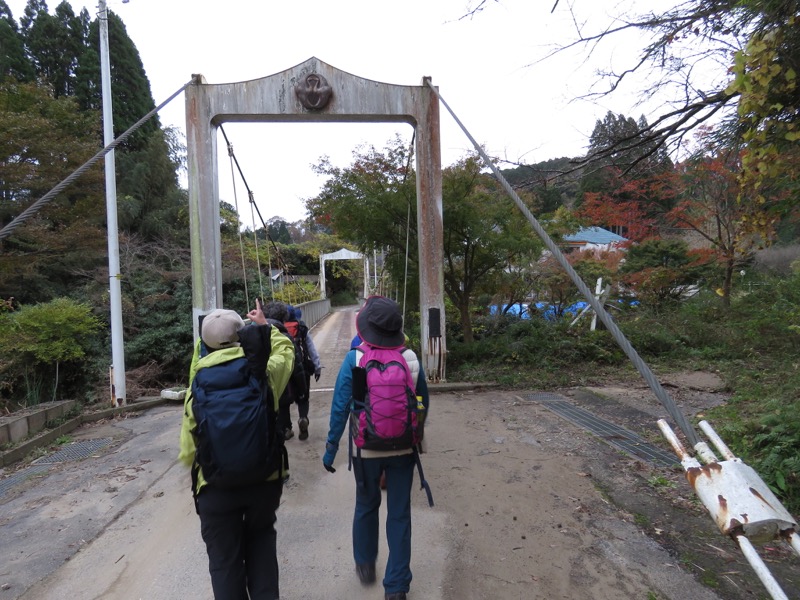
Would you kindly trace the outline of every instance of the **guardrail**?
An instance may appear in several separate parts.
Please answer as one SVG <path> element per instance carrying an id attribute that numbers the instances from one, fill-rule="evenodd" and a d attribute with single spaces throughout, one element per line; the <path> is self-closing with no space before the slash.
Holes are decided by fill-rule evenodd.
<path id="1" fill-rule="evenodd" d="M 302 319 L 310 329 L 327 315 L 331 310 L 330 300 L 326 298 L 327 299 L 316 300 L 296 305 L 294 307 L 302 309 Z"/>

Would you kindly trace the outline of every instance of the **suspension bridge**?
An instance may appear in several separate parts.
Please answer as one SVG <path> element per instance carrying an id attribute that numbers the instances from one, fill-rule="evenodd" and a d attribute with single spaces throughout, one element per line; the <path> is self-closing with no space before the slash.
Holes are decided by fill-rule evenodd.
<path id="1" fill-rule="evenodd" d="M 284 71 L 256 81 L 218 85 L 208 84 L 201 75 L 195 75 L 174 94 L 1 230 L 1 241 L 128 136 L 167 103 L 184 92 L 186 99 L 193 290 L 193 320 L 196 336 L 199 317 L 224 304 L 220 259 L 219 203 L 217 179 L 217 131 L 225 122 L 376 122 L 381 121 L 410 123 L 415 128 L 421 319 L 421 360 L 432 384 L 446 382 L 446 347 L 442 262 L 441 162 L 439 144 L 439 106 L 443 106 L 458 124 L 533 229 L 559 263 L 634 366 L 684 438 L 680 440 L 665 419 L 658 423 L 720 532 L 735 539 L 772 598 L 789 598 L 756 552 L 752 543 L 781 540 L 800 554 L 800 543 L 795 522 L 755 472 L 735 457 L 707 423 L 700 426 L 712 445 L 702 439 L 603 307 L 440 94 L 429 77 L 423 78 L 421 86 L 397 86 L 360 78 L 313 58 Z M 117 404 L 126 403 L 123 395 Z M 171 514 L 177 519 L 181 510 Z"/>

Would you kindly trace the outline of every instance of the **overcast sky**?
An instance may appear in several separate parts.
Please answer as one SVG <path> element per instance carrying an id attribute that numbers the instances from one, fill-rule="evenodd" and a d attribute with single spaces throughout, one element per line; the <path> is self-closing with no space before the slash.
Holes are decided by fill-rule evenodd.
<path id="1" fill-rule="evenodd" d="M 539 62 L 556 47 L 576 39 L 569 4 L 592 31 L 638 3 L 641 10 L 675 2 L 622 0 L 562 0 L 552 14 L 553 0 L 489 0 L 485 10 L 471 18 L 462 18 L 470 8 L 469 0 L 305 0 L 298 2 L 259 0 L 108 0 L 108 7 L 121 17 L 141 56 L 157 105 L 200 72 L 209 83 L 228 83 L 264 77 L 285 70 L 313 56 L 337 68 L 367 79 L 402 85 L 420 85 L 423 76 L 429 76 L 463 124 L 491 155 L 528 163 L 559 157 L 583 155 L 594 124 L 610 110 L 637 118 L 647 109 L 633 107 L 636 99 L 633 88 L 601 102 L 573 101 L 596 82 L 595 69 L 608 67 L 610 62 L 633 57 L 641 42 L 620 39 L 597 50 L 588 62 L 582 53 L 570 52 Z M 336 166 L 347 167 L 356 145 L 370 144 L 380 148 L 398 132 L 410 143 L 411 126 L 393 124 L 228 124 L 224 127 L 265 221 L 277 215 L 291 222 L 306 217 L 302 200 L 316 195 L 322 184 L 309 167 L 326 154 Z M 471 151 L 471 144 L 442 106 L 442 162 L 445 167 Z M 220 199 L 234 204 L 234 191 L 228 156 L 220 142 Z M 161 123 L 186 131 L 183 94 L 160 112 Z M 251 225 L 246 192 L 237 174 L 236 187 L 242 222 Z M 17 22 L 22 15 L 26 0 L 6 0 Z M 94 19 L 97 3 L 70 0 L 76 14 L 85 5 Z M 47 1 L 52 13 L 58 1 Z M 110 40 L 111 61 L 115 50 Z"/>

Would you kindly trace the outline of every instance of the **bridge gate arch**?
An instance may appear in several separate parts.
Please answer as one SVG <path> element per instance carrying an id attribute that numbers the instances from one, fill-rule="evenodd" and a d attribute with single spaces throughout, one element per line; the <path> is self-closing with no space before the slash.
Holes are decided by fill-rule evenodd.
<path id="1" fill-rule="evenodd" d="M 443 271 L 442 196 L 439 103 L 427 77 L 420 86 L 404 86 L 384 83 L 354 76 L 313 57 L 304 62 L 279 73 L 255 80 L 225 84 L 208 84 L 202 75 L 193 75 L 193 82 L 186 90 L 187 145 L 193 294 L 193 320 L 196 338 L 198 317 L 222 305 L 221 250 L 216 128 L 227 122 L 405 122 L 415 127 L 417 181 L 418 247 L 420 270 L 420 292 L 422 361 L 429 380 L 444 381 L 446 352 Z"/>

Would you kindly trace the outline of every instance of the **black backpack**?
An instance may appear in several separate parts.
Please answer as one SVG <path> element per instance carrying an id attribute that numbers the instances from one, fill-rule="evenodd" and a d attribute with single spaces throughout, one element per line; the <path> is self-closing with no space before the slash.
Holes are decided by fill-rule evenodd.
<path id="1" fill-rule="evenodd" d="M 307 337 L 309 329 L 303 321 L 299 321 L 298 332 L 298 336 L 300 343 L 302 354 L 302 363 L 307 377 L 314 374 L 316 368 L 310 354 L 308 348 Z"/>
<path id="2" fill-rule="evenodd" d="M 193 432 L 196 445 L 195 464 L 192 470 L 193 490 L 196 490 L 197 473 L 200 468 L 208 484 L 227 489 L 263 482 L 275 472 L 288 467 L 288 463 L 283 434 L 277 426 L 277 414 L 266 368 L 270 352 L 270 327 L 251 325 L 239 330 L 239 338 L 246 355 L 211 367 L 198 370 L 192 384 L 193 410 L 197 425 Z"/>
<path id="3" fill-rule="evenodd" d="M 266 320 L 274 326 L 291 340 L 294 348 L 295 358 L 293 371 L 286 389 L 280 400 L 281 404 L 289 404 L 308 398 L 308 393 L 306 373 L 304 366 L 302 346 L 299 339 L 293 336 L 284 324 L 279 321 L 271 319 Z"/>

